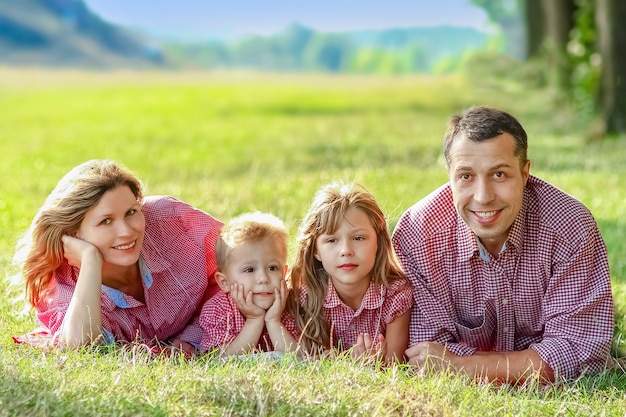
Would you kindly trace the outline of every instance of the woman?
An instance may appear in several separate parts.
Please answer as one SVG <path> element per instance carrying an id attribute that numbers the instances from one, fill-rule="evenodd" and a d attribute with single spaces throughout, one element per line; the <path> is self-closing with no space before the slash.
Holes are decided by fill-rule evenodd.
<path id="1" fill-rule="evenodd" d="M 167 341 L 190 354 L 200 342 L 202 333 L 197 321 L 197 311 L 205 300 L 218 290 L 213 276 L 216 270 L 214 247 L 223 223 L 204 212 L 171 197 L 143 197 L 141 183 L 133 174 L 113 161 L 90 160 L 74 168 L 62 178 L 35 216 L 30 227 L 18 246 L 16 261 L 20 266 L 29 303 L 35 308 L 38 319 L 51 335 L 54 346 L 77 347 L 93 342 L 138 341 L 154 344 Z"/>

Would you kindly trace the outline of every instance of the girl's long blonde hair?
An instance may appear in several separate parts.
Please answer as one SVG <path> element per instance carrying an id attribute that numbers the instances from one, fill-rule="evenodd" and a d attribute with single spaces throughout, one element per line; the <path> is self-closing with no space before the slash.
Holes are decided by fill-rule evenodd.
<path id="1" fill-rule="evenodd" d="M 25 285 L 26 297 L 31 306 L 37 306 L 54 290 L 54 271 L 64 263 L 62 236 L 66 234 L 74 234 L 78 229 L 88 210 L 95 206 L 106 192 L 120 186 L 128 186 L 139 202 L 143 200 L 142 183 L 127 169 L 112 161 L 106 160 L 90 160 L 74 168 L 61 179 L 37 212 L 31 224 L 18 243 L 13 262 L 18 265 Z"/>
<path id="2" fill-rule="evenodd" d="M 310 207 L 299 228 L 296 257 L 289 278 L 291 288 L 288 301 L 290 310 L 296 312 L 295 317 L 302 334 L 301 341 L 305 350 L 313 353 L 330 348 L 331 338 L 330 327 L 325 317 L 324 308 L 329 278 L 320 261 L 315 258 L 317 237 L 323 234 L 332 234 L 339 228 L 349 208 L 354 207 L 361 209 L 368 217 L 377 234 L 377 252 L 371 276 L 372 282 L 388 286 L 390 282 L 400 279 L 406 280 L 394 253 L 385 216 L 372 194 L 359 184 L 338 180 L 323 187 L 317 192 Z"/>

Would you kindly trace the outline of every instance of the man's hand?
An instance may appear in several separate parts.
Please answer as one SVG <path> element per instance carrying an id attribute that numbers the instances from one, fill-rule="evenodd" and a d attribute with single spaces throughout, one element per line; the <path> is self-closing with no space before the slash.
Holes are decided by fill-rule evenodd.
<path id="1" fill-rule="evenodd" d="M 405 353 L 408 358 L 408 363 L 417 367 L 421 370 L 428 370 L 445 371 L 450 369 L 455 370 L 451 362 L 452 357 L 458 356 L 447 350 L 443 344 L 436 342 L 421 342 L 407 349 Z"/>

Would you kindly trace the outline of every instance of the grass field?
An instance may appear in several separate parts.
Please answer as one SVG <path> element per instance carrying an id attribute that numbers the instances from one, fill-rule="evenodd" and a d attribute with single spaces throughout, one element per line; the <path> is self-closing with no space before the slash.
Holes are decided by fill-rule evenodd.
<path id="1" fill-rule="evenodd" d="M 357 180 L 375 194 L 393 226 L 404 210 L 446 180 L 441 153 L 442 136 L 449 116 L 475 103 L 502 107 L 518 117 L 529 133 L 531 172 L 551 182 L 584 202 L 595 215 L 608 247 L 615 298 L 617 326 L 614 355 L 624 356 L 626 327 L 626 152 L 626 137 L 587 143 L 583 134 L 588 128 L 561 106 L 553 106 L 548 92 L 530 90 L 514 84 L 470 83 L 461 78 L 415 76 L 398 78 L 236 73 L 110 73 L 0 69 L 0 271 L 4 277 L 12 274 L 11 258 L 16 241 L 59 178 L 73 166 L 90 158 L 112 158 L 125 164 L 143 178 L 148 194 L 172 194 L 224 220 L 247 210 L 271 211 L 283 219 L 294 233 L 317 187 L 337 177 Z M 0 288 L 6 295 L 0 303 L 0 415 L 135 415 L 158 416 L 189 415 L 494 415 L 592 415 L 623 416 L 626 409 L 626 375 L 619 369 L 556 387 L 513 387 L 482 384 L 451 376 L 416 375 L 402 366 L 380 371 L 343 357 L 333 362 L 302 363 L 290 357 L 274 363 L 257 358 L 223 363 L 212 356 L 186 362 L 175 359 L 153 360 L 142 350 L 109 350 L 45 353 L 11 343 L 10 336 L 32 329 L 32 314 L 18 315 L 21 306 L 11 301 L 19 292 L 2 281 Z"/>

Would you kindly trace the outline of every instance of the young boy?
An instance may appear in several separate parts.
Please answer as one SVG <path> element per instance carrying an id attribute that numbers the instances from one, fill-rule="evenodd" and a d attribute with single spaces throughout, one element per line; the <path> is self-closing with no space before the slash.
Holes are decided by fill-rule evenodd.
<path id="1" fill-rule="evenodd" d="M 261 351 L 288 351 L 296 348 L 295 336 L 297 327 L 292 316 L 284 312 L 287 294 L 284 278 L 287 270 L 288 233 L 282 221 L 272 214 L 256 212 L 239 215 L 225 225 L 216 244 L 216 254 L 217 268 L 216 279 L 221 291 L 206 302 L 199 318 L 203 333 L 200 349 L 206 351 L 217 348 L 224 355 L 236 355 Z"/>

